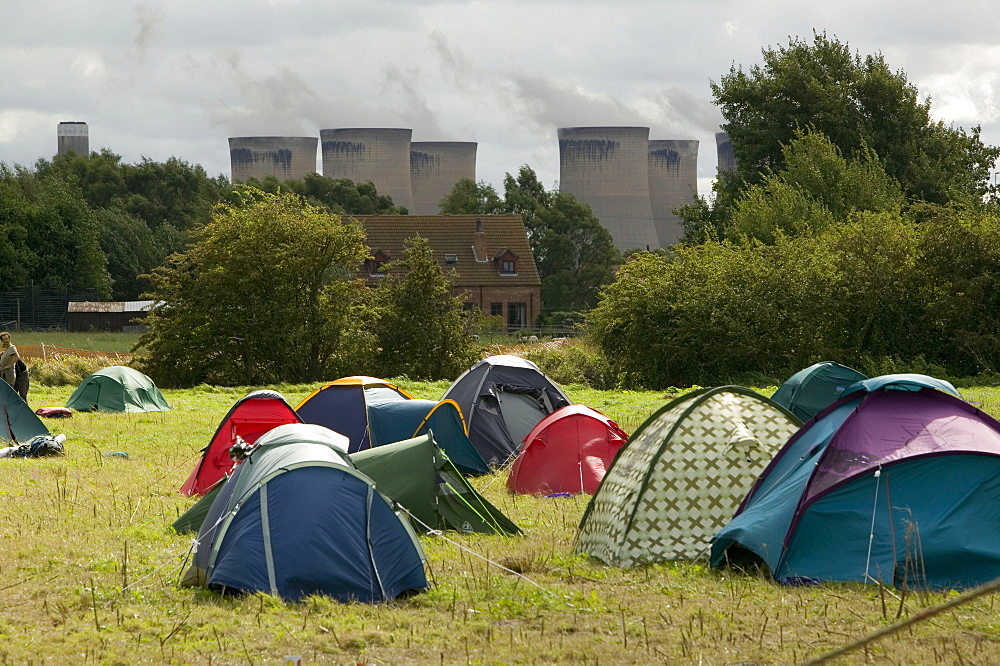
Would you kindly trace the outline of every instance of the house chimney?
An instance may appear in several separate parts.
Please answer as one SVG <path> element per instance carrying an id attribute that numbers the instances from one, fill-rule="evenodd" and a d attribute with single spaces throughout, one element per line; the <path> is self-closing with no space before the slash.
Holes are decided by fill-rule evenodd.
<path id="1" fill-rule="evenodd" d="M 474 235 L 472 248 L 475 261 L 482 263 L 489 261 L 489 255 L 487 247 L 486 236 L 483 223 L 480 217 L 476 219 L 476 231 Z"/>

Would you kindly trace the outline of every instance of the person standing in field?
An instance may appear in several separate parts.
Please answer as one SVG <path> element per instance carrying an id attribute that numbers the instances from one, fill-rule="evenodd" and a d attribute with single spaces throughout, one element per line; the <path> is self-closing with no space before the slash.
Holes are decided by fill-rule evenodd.
<path id="1" fill-rule="evenodd" d="M 16 371 L 15 366 L 20 359 L 16 347 L 11 343 L 9 332 L 5 331 L 0 332 L 0 376 L 13 388 L 16 377 Z"/>

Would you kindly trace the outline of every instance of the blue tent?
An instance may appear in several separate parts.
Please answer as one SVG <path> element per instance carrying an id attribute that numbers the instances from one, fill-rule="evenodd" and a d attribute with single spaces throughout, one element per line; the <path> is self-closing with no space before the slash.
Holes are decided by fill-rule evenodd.
<path id="1" fill-rule="evenodd" d="M 322 427 L 309 424 L 280 425 L 259 438 L 249 458 L 237 466 L 215 499 L 202 524 L 192 566 L 185 575 L 184 584 L 205 586 L 213 589 L 271 593 L 294 602 L 316 593 L 342 601 L 381 602 L 427 587 L 422 550 L 408 523 L 395 513 L 388 499 L 379 493 L 372 480 L 357 470 L 347 455 L 347 438 Z"/>
<path id="2" fill-rule="evenodd" d="M 890 375 L 857 382 L 789 440 L 761 475 L 733 519 L 713 538 L 712 565 L 749 561 L 765 564 L 776 580 L 857 581 L 928 587 L 969 587 L 1000 577 L 1000 422 L 960 399 L 950 383 L 919 375 Z"/>
<path id="3" fill-rule="evenodd" d="M 831 361 L 826 361 L 814 364 L 794 374 L 781 385 L 771 398 L 776 403 L 786 408 L 802 421 L 807 421 L 843 394 L 847 387 L 861 380 L 867 379 L 867 376 L 853 369 Z"/>
<path id="4" fill-rule="evenodd" d="M 322 425 L 348 437 L 350 453 L 371 448 L 367 406 L 371 401 L 388 402 L 409 400 L 413 397 L 404 390 L 385 380 L 366 376 L 349 376 L 326 383 L 301 401 L 295 410 L 303 422 Z"/>

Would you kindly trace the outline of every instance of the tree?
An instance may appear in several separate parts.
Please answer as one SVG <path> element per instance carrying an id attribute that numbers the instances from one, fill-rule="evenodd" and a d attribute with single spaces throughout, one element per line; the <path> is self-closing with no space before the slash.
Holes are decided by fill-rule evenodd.
<path id="1" fill-rule="evenodd" d="M 261 181 L 251 178 L 247 184 L 267 192 L 276 193 L 281 191 L 294 192 L 300 195 L 311 204 L 324 207 L 331 212 L 359 215 L 407 214 L 406 207 L 396 207 L 388 195 L 380 195 L 372 182 L 356 183 L 348 179 L 334 179 L 310 172 L 302 180 L 287 180 L 282 182 L 271 176 Z M 241 185 L 236 185 L 228 195 L 231 199 L 238 196 Z"/>
<path id="2" fill-rule="evenodd" d="M 247 187 L 239 204 L 217 204 L 209 224 L 194 232 L 194 242 L 186 252 L 177 254 L 148 276 L 153 288 L 146 296 L 158 302 L 147 319 L 148 329 L 137 345 L 143 368 L 165 385 L 184 386 L 203 382 L 226 385 L 257 385 L 280 381 L 313 381 L 358 371 L 374 349 L 374 338 L 363 329 L 367 294 L 361 282 L 353 278 L 354 269 L 367 255 L 362 227 L 304 202 L 295 194 L 269 194 Z"/>
<path id="3" fill-rule="evenodd" d="M 483 181 L 477 183 L 471 178 L 462 178 L 455 185 L 450 193 L 444 197 L 440 203 L 440 214 L 446 215 L 469 214 L 500 214 L 506 212 L 503 202 L 493 187 Z"/>
<path id="4" fill-rule="evenodd" d="M 897 182 L 887 175 L 872 151 L 860 151 L 857 158 L 845 159 L 835 145 L 819 132 L 798 133 L 795 139 L 783 149 L 783 168 L 765 177 L 762 182 L 749 186 L 734 204 L 729 221 L 725 228 L 725 235 L 734 240 L 750 237 L 772 244 L 778 234 L 797 236 L 820 233 L 837 223 L 846 222 L 852 214 L 862 211 L 899 213 L 904 203 Z"/>
<path id="5" fill-rule="evenodd" d="M 720 81 L 710 83 L 714 97 L 726 120 L 722 127 L 730 136 L 738 164 L 735 178 L 720 180 L 716 196 L 724 203 L 736 200 L 743 189 L 782 169 L 786 157 L 782 149 L 794 139 L 796 132 L 810 128 L 825 135 L 849 159 L 858 157 L 869 148 L 877 155 L 887 173 L 899 183 L 908 201 L 926 201 L 943 204 L 954 201 L 970 204 L 980 201 L 989 188 L 989 172 L 1000 153 L 1000 149 L 982 144 L 978 126 L 968 132 L 931 120 L 929 101 L 920 101 L 917 90 L 901 71 L 893 72 L 881 55 L 852 55 L 847 45 L 816 32 L 811 43 L 793 38 L 787 47 L 763 49 L 764 64 L 745 71 L 735 65 Z"/>
<path id="6" fill-rule="evenodd" d="M 471 334 L 476 322 L 473 313 L 463 310 L 463 297 L 453 295 L 454 274 L 445 274 L 436 260 L 426 238 L 415 237 L 407 240 L 403 258 L 387 265 L 388 275 L 377 288 L 376 297 L 378 316 L 375 328 L 380 347 L 374 363 L 382 376 L 401 376 L 429 380 L 452 379 L 478 360 L 479 350 Z"/>
<path id="7" fill-rule="evenodd" d="M 159 247 L 153 231 L 141 220 L 118 208 L 108 208 L 95 211 L 101 232 L 100 239 L 101 247 L 107 257 L 109 273 L 112 280 L 111 298 L 115 300 L 135 300 L 150 287 L 149 282 L 140 276 L 148 273 L 161 263 L 164 257 L 170 254 L 173 250 L 165 251 Z"/>

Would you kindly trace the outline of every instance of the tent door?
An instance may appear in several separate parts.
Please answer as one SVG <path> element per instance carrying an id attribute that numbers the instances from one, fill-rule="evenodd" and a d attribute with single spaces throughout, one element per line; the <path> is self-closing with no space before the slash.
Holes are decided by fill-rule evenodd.
<path id="1" fill-rule="evenodd" d="M 502 391 L 497 391 L 503 420 L 514 446 L 514 451 L 518 451 L 524 439 L 545 415 L 539 403 L 530 395 L 523 393 L 513 393 Z"/>

